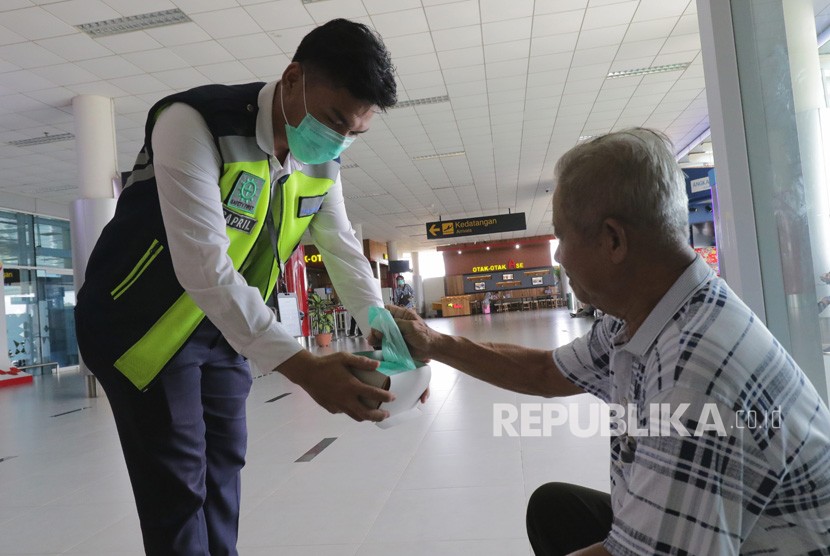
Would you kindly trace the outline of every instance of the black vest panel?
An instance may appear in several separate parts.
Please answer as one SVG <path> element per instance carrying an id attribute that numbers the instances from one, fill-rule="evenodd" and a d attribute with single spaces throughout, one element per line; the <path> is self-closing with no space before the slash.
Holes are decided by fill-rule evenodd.
<path id="1" fill-rule="evenodd" d="M 253 83 L 241 85 L 209 85 L 196 88 L 164 98 L 150 110 L 145 129 L 144 145 L 133 169 L 133 176 L 142 176 L 125 187 L 118 199 L 114 216 L 104 229 L 89 259 L 84 284 L 79 293 L 75 313 L 77 335 L 82 357 L 91 369 L 109 367 L 142 337 L 145 333 L 184 292 L 175 276 L 160 208 L 156 181 L 151 171 L 153 159 L 151 142 L 152 132 L 159 111 L 172 103 L 183 102 L 195 108 L 204 118 L 216 141 L 223 135 L 255 136 L 258 94 L 265 83 Z"/>

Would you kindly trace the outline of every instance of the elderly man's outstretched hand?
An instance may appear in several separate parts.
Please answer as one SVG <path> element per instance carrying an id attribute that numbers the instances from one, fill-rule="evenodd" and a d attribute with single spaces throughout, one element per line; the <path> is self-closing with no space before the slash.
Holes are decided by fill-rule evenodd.
<path id="1" fill-rule="evenodd" d="M 414 310 L 386 304 L 386 308 L 392 314 L 410 351 L 410 355 L 415 359 L 429 363 L 432 357 L 431 353 L 440 335 L 431 329 L 427 325 Z M 420 398 L 422 403 L 426 403 L 430 393 L 428 387 Z"/>
<path id="2" fill-rule="evenodd" d="M 399 328 L 413 358 L 424 361 L 429 361 L 433 356 L 433 354 L 441 335 L 430 328 L 420 316 L 412 309 L 407 309 L 391 305 L 385 306 L 390 312 Z"/>

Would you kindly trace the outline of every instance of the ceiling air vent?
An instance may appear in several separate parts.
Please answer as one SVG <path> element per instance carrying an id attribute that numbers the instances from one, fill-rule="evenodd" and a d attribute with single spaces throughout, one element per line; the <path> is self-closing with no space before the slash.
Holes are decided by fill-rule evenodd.
<path id="1" fill-rule="evenodd" d="M 361 199 L 365 198 L 378 197 L 389 194 L 385 192 L 380 193 L 365 193 L 345 194 L 344 197 L 348 199 Z"/>
<path id="2" fill-rule="evenodd" d="M 424 98 L 401 101 L 395 104 L 391 109 L 407 108 L 407 107 L 427 105 L 449 102 L 449 98 L 447 94 L 442 96 L 424 97 Z"/>
<path id="3" fill-rule="evenodd" d="M 682 63 L 664 65 L 616 71 L 608 73 L 606 78 L 611 79 L 660 73 L 685 70 L 690 64 L 690 62 Z"/>
<path id="4" fill-rule="evenodd" d="M 412 157 L 412 160 L 419 161 L 424 160 L 428 160 L 461 156 L 466 155 L 466 151 L 454 151 L 456 152 L 438 153 L 429 155 L 425 155 Z"/>
<path id="5" fill-rule="evenodd" d="M 183 23 L 192 21 L 180 8 L 153 12 L 94 22 L 77 25 L 76 28 L 94 38 L 114 35 L 153 28 Z"/>
<path id="6" fill-rule="evenodd" d="M 39 137 L 27 139 L 11 141 L 8 144 L 19 147 L 26 147 L 71 140 L 75 138 L 74 134 L 70 133 L 64 133 L 53 135 L 46 133 L 43 137 Z"/>

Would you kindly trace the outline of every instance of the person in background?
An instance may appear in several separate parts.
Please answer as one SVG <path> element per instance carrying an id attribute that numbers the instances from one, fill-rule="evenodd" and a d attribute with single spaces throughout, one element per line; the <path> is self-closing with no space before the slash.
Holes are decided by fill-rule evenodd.
<path id="1" fill-rule="evenodd" d="M 348 334 L 349 337 L 362 336 L 362 332 L 358 326 L 357 327 L 357 322 L 354 317 L 351 317 L 350 328 Z"/>
<path id="2" fill-rule="evenodd" d="M 572 318 L 589 317 L 594 317 L 596 309 L 593 305 L 589 304 L 584 304 L 579 310 L 574 313 L 569 314 Z"/>
<path id="3" fill-rule="evenodd" d="M 329 275 L 349 311 L 366 327 L 370 306 L 383 306 L 381 291 L 346 214 L 340 175 L 340 154 L 369 127 L 374 115 L 396 103 L 395 71 L 381 37 L 364 25 L 338 18 L 314 29 L 305 36 L 277 82 L 202 86 L 161 99 L 148 113 L 144 144 L 118 202 L 113 220 L 106 226 L 91 255 L 75 312 L 77 335 L 83 359 L 102 384 L 112 408 L 135 497 L 145 549 L 151 555 L 237 554 L 240 495 L 240 472 L 245 463 L 247 436 L 245 408 L 252 381 L 248 358 L 262 371 L 278 370 L 331 413 L 343 412 L 356 420 L 381 421 L 388 413 L 364 405 L 363 401 L 389 402 L 393 395 L 357 381 L 350 370 L 377 368 L 377 362 L 344 352 L 319 357 L 301 348 L 266 305 L 282 268 L 308 229 L 325 262 Z"/>
<path id="4" fill-rule="evenodd" d="M 390 306 L 415 360 L 436 359 L 486 382 L 520 393 L 551 397 L 590 393 L 613 406 L 619 427 L 610 427 L 610 494 L 567 483 L 549 483 L 538 488 L 530 498 L 526 518 L 529 539 L 536 555 L 597 556 L 771 554 L 789 555 L 830 554 L 830 411 L 807 376 L 751 310 L 688 244 L 688 204 L 684 178 L 668 141 L 661 133 L 637 128 L 597 137 L 570 150 L 556 164 L 552 222 L 560 242 L 554 258 L 564 267 L 576 296 L 604 313 L 586 335 L 552 351 L 495 343 L 479 344 L 464 338 L 437 333 L 412 311 Z"/>
<path id="5" fill-rule="evenodd" d="M 412 287 L 406 283 L 404 278 L 402 275 L 398 275 L 396 279 L 396 287 L 393 293 L 393 304 L 399 307 L 414 309 L 414 292 Z"/>
<path id="6" fill-rule="evenodd" d="M 491 299 L 494 297 L 490 291 L 486 292 L 482 301 L 482 312 L 485 314 L 490 314 L 491 310 Z"/>

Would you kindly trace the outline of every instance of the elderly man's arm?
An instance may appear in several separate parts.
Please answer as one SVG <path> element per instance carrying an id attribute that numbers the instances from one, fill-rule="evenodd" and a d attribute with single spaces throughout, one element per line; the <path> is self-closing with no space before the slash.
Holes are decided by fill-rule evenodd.
<path id="1" fill-rule="evenodd" d="M 552 352 L 509 344 L 477 343 L 466 338 L 442 334 L 430 328 L 414 311 L 392 306 L 386 306 L 395 318 L 414 358 L 419 359 L 437 359 L 471 376 L 502 388 L 521 393 L 550 397 L 580 394 L 584 391 L 566 379 L 554 363 Z"/>
<path id="2" fill-rule="evenodd" d="M 577 551 L 571 553 L 569 556 L 611 556 L 609 552 L 605 549 L 601 542 L 595 544 Z"/>

